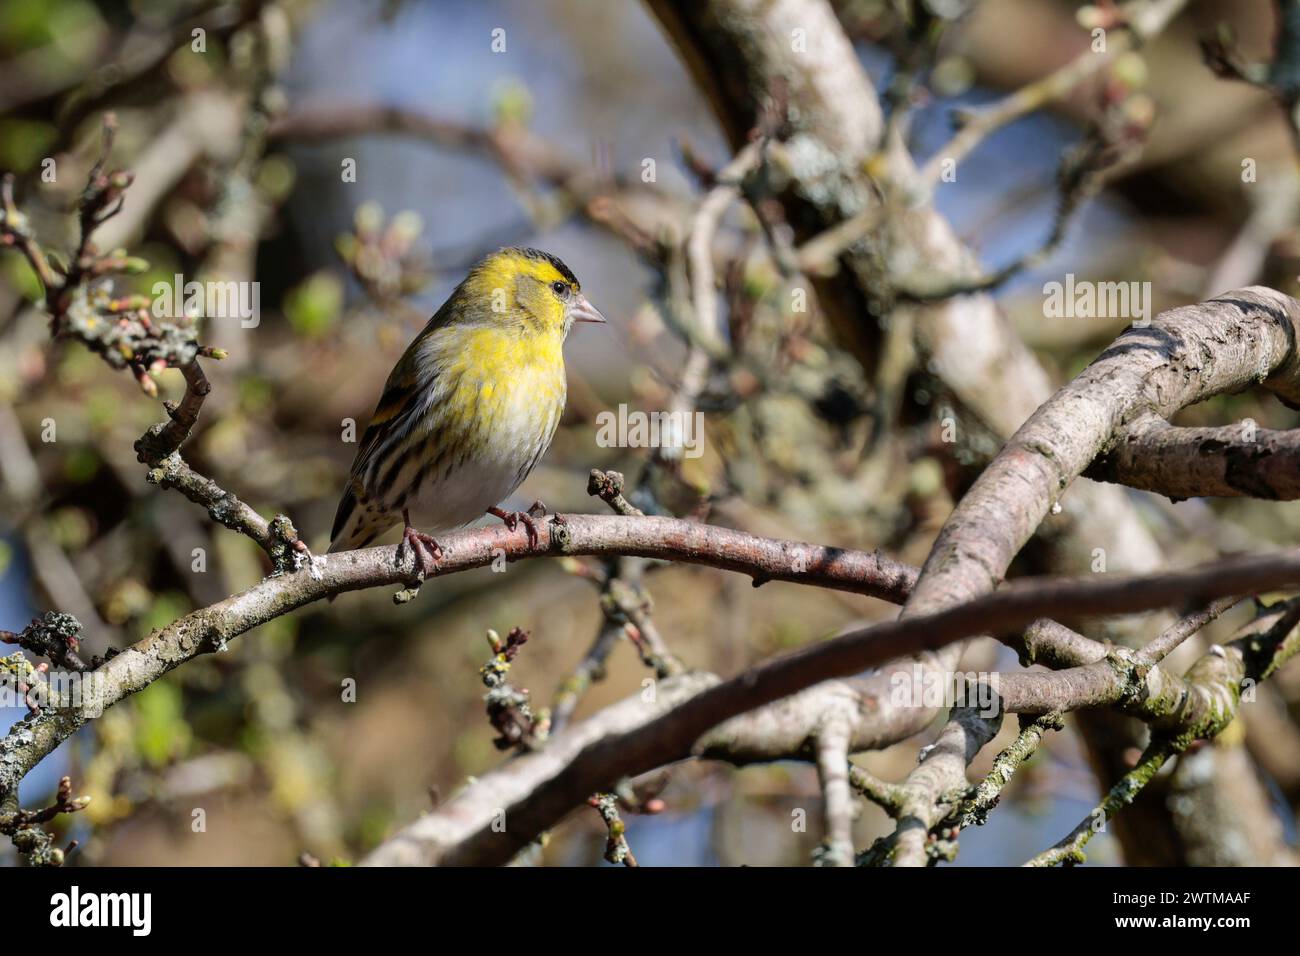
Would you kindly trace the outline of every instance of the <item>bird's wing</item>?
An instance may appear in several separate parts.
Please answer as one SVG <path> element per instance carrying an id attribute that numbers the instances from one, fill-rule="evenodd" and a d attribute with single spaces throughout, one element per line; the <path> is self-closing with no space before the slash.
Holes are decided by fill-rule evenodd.
<path id="1" fill-rule="evenodd" d="M 363 478 L 370 459 L 375 452 L 396 429 L 400 430 L 408 409 L 413 407 L 414 386 L 390 386 L 386 388 L 374 415 L 363 436 L 346 485 L 337 509 L 330 540 L 337 543 L 347 527 L 359 501 L 365 498 Z"/>
<path id="2" fill-rule="evenodd" d="M 346 486 L 338 506 L 330 539 L 336 543 L 348 527 L 349 521 L 359 502 L 365 498 L 364 477 L 373 458 L 392 436 L 406 431 L 418 404 L 417 399 L 421 383 L 416 355 L 418 347 L 432 326 L 428 327 L 413 341 L 391 372 L 375 410 L 359 443 Z"/>
<path id="3" fill-rule="evenodd" d="M 451 320 L 461 290 L 459 286 L 456 291 L 430 319 L 424 328 L 409 345 L 390 373 L 382 394 L 360 443 L 350 474 L 353 479 L 362 478 L 376 452 L 391 435 L 405 431 L 418 404 L 415 400 L 422 390 L 432 384 L 431 374 L 436 374 L 436 370 L 419 362 L 419 352 L 428 336 Z"/>
<path id="4" fill-rule="evenodd" d="M 332 543 L 338 544 L 357 506 L 365 497 L 364 477 L 374 457 L 392 436 L 405 433 L 413 423 L 412 419 L 417 413 L 419 394 L 432 383 L 437 371 L 419 362 L 419 352 L 429 335 L 452 320 L 459 300 L 463 299 L 463 281 L 410 344 L 389 375 L 380 399 L 359 444 L 346 487 L 339 503 L 331 536 Z"/>
<path id="5" fill-rule="evenodd" d="M 415 400 L 419 389 L 419 380 L 412 346 L 391 373 L 380 399 L 359 444 L 357 454 L 351 470 L 351 477 L 362 478 L 373 456 L 391 435 L 404 431 L 417 404 Z"/>

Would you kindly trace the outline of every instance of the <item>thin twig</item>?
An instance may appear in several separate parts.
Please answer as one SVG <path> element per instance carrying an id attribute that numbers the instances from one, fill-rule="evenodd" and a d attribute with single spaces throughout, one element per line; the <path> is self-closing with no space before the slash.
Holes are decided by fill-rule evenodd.
<path id="1" fill-rule="evenodd" d="M 1062 864 L 1073 865 L 1086 861 L 1083 849 L 1096 833 L 1104 832 L 1105 824 L 1121 809 L 1131 804 L 1156 775 L 1170 757 L 1176 752 L 1167 741 L 1154 742 L 1143 754 L 1136 766 L 1122 777 L 1107 793 L 1099 805 L 1064 838 L 1051 848 L 1035 856 L 1024 865 L 1031 867 L 1048 867 Z"/>
<path id="2" fill-rule="evenodd" d="M 921 184 L 930 190 L 939 182 L 946 161 L 958 163 L 993 132 L 1061 98 L 1112 63 L 1120 56 L 1160 32 L 1186 4 L 1186 0 L 1152 0 L 1130 5 L 1120 29 L 1107 31 L 1105 51 L 1100 53 L 1089 48 L 1049 75 L 1022 87 L 1012 94 L 988 106 L 962 113 L 960 130 L 930 158 L 919 174 Z"/>

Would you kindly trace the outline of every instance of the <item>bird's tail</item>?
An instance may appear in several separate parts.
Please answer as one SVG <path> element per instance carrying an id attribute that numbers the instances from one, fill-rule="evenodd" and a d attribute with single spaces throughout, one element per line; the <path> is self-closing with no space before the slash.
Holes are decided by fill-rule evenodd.
<path id="1" fill-rule="evenodd" d="M 331 541 L 328 551 L 330 553 L 351 549 L 350 540 L 355 532 L 354 523 L 354 517 L 357 513 L 357 498 L 353 484 L 349 482 L 345 489 L 338 505 L 331 533 Z"/>
<path id="2" fill-rule="evenodd" d="M 374 515 L 359 502 L 353 486 L 350 482 L 340 501 L 331 534 L 331 540 L 327 553 L 346 551 L 366 546 L 386 530 L 389 524 L 375 522 Z M 328 600 L 332 603 L 337 595 L 331 595 Z"/>
<path id="3" fill-rule="evenodd" d="M 327 553 L 334 553 L 364 547 L 385 531 L 392 523 L 376 523 L 372 512 L 363 506 L 364 502 L 359 500 L 355 484 L 350 482 L 346 488 L 339 503 L 331 534 L 331 542 Z"/>

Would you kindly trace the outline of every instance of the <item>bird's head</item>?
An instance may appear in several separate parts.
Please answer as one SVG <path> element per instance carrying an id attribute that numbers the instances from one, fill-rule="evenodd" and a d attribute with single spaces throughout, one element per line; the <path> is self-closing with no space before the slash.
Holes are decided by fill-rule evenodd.
<path id="1" fill-rule="evenodd" d="M 491 324 L 499 323 L 516 329 L 523 334 L 531 333 L 566 335 L 574 322 L 604 323 L 606 319 L 587 300 L 575 275 L 559 258 L 536 249 L 508 247 L 490 254 L 473 268 L 462 289 L 469 300 L 481 304 L 481 320 Z"/>

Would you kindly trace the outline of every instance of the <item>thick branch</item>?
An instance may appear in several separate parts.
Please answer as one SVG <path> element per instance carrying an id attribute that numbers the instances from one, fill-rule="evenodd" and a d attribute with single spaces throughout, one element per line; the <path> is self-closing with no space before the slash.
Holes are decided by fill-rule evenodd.
<path id="1" fill-rule="evenodd" d="M 991 675 L 987 680 L 995 694 L 967 693 L 966 700 L 991 701 L 994 714 L 968 706 L 955 709 L 940 740 L 950 739 L 949 747 L 923 752 L 922 760 L 900 787 L 908 796 L 908 815 L 899 818 L 892 856 L 894 865 L 924 865 L 933 858 L 932 829 L 954 815 L 954 795 L 966 795 L 966 767 L 981 748 L 997 733 L 1001 712 L 1044 715 L 1046 723 L 1025 725 L 1016 746 L 1001 756 L 1006 774 L 1000 781 L 986 782 L 971 805 L 960 808 L 961 819 L 986 815 L 1012 770 L 1031 753 L 1046 726 L 1059 725 L 1062 712 L 1111 704 L 1144 719 L 1166 718 L 1194 694 L 1191 685 L 1154 665 L 1183 641 L 1237 603 L 1235 598 L 1224 598 L 1193 614 L 1182 618 L 1137 654 L 1118 647 L 1096 662 L 1052 673 L 1036 671 Z"/>
<path id="2" fill-rule="evenodd" d="M 650 6 L 710 101 L 733 149 L 739 149 L 773 103 L 789 102 L 792 128 L 782 132 L 783 171 L 791 180 L 779 198 L 796 242 L 809 243 L 806 266 L 818 274 L 817 299 L 839 341 L 855 355 L 873 381 L 881 344 L 880 323 L 887 313 L 891 328 L 915 327 L 918 350 L 958 399 L 998 435 L 1009 436 L 1053 393 L 1050 377 L 984 293 L 928 305 L 890 308 L 889 276 L 925 265 L 946 276 L 978 275 L 977 261 L 931 204 L 890 200 L 886 184 L 905 191 L 918 177 L 905 148 L 882 148 L 884 126 L 874 87 L 836 23 L 831 5 L 821 0 L 786 0 L 773 4 L 744 0 L 652 0 Z M 802 694 L 796 705 L 800 714 L 812 717 L 823 696 L 835 699 L 855 717 L 854 742 L 895 741 L 928 727 L 936 715 L 932 708 L 886 706 L 871 716 L 855 709 L 854 702 L 889 702 L 890 677 L 914 669 L 943 674 L 954 668 L 961 650 L 954 645 L 937 654 L 894 665 L 889 673 Z M 1112 568 L 1151 570 L 1160 564 L 1159 550 L 1119 489 L 1091 485 L 1076 491 L 1067 548 L 1086 554 L 1093 546 L 1075 532 L 1085 527 L 1125 525 L 1128 531 L 1110 544 Z M 1067 644 L 1034 637 L 1025 657 L 1072 657 Z M 802 55 L 790 43 L 793 29 L 803 29 L 811 44 Z M 738 737 L 752 741 L 753 735 L 735 727 Z M 885 386 L 881 401 L 892 401 Z"/>
<path id="3" fill-rule="evenodd" d="M 1238 716 L 1243 689 L 1251 683 L 1264 680 L 1300 651 L 1300 601 L 1293 600 L 1270 608 L 1226 646 L 1213 645 L 1187 672 L 1182 692 L 1172 708 L 1153 724 L 1152 741 L 1135 767 L 1119 779 L 1094 811 L 1057 844 L 1027 862 L 1028 867 L 1083 863 L 1085 844 L 1121 809 L 1131 803 L 1170 757 L 1182 753 L 1197 739 L 1216 736 Z"/>
<path id="4" fill-rule="evenodd" d="M 563 524 L 543 522 L 538 549 L 529 549 L 525 533 L 490 527 L 449 537 L 443 542 L 444 556 L 434 576 L 487 566 L 502 552 L 509 561 L 551 555 L 625 555 L 678 560 L 748 573 L 758 582 L 777 580 L 813 583 L 901 603 L 915 578 L 916 569 L 876 554 L 757 537 L 738 531 L 669 518 L 580 515 L 566 517 Z M 270 577 L 244 592 L 182 618 L 111 659 L 95 672 L 100 698 L 90 704 L 106 707 L 143 688 L 186 660 L 224 647 L 226 642 L 249 629 L 313 601 L 348 591 L 410 582 L 417 576 L 409 555 L 395 560 L 392 548 L 375 548 L 313 558 L 307 568 Z M 82 713 L 48 710 L 35 720 L 17 726 L 0 744 L 0 802 L 13 795 L 21 778 L 86 721 Z"/>
<path id="5" fill-rule="evenodd" d="M 612 781 L 646 771 L 692 754 L 701 735 L 719 721 L 832 677 L 853 673 L 909 653 L 942 647 L 983 630 L 1013 631 L 1034 621 L 1049 609 L 1056 617 L 1129 613 L 1177 603 L 1300 583 L 1300 550 L 1273 555 L 1230 559 L 1198 570 L 1126 578 L 1095 576 L 1084 580 L 1034 579 L 948 610 L 878 624 L 761 664 L 743 674 L 694 695 L 666 714 L 650 716 L 632 728 L 585 743 L 563 769 L 532 754 L 480 779 L 442 808 L 414 823 L 367 859 L 374 864 L 491 864 L 505 861 L 594 791 L 608 789 Z M 569 733 L 588 732 L 595 719 Z"/>
<path id="6" fill-rule="evenodd" d="M 1272 500 L 1295 500 L 1300 497 L 1300 430 L 1257 429 L 1250 423 L 1216 427 L 1176 427 L 1156 415 L 1127 426 L 1117 444 L 1101 455 L 1084 473 L 1089 478 L 1121 484 L 1178 499 L 1207 496 L 1226 497 L 1246 496 Z"/>
<path id="7" fill-rule="evenodd" d="M 1000 710 L 989 716 L 972 707 L 956 708 L 934 744 L 924 750 L 920 763 L 901 786 L 904 795 L 902 812 L 898 817 L 892 861 L 895 866 L 925 866 L 931 859 L 930 830 L 954 811 L 959 801 L 966 796 L 965 769 L 980 750 L 995 737 L 1001 725 L 1003 715 Z"/>
<path id="8" fill-rule="evenodd" d="M 817 734 L 816 745 L 818 774 L 823 793 L 826 834 L 821 863 L 830 866 L 852 866 L 854 854 L 852 827 L 854 812 L 849 776 L 849 730 L 845 722 L 832 713 Z"/>
<path id="9" fill-rule="evenodd" d="M 993 590 L 1012 560 L 1068 486 L 1115 437 L 1125 422 L 1147 412 L 1167 416 L 1190 404 L 1259 382 L 1290 401 L 1300 400 L 1300 367 L 1295 350 L 1300 302 L 1262 287 L 1228 293 L 1199 305 L 1172 310 L 1157 317 L 1150 327 L 1129 329 L 1087 369 L 1040 408 L 998 454 L 945 523 L 904 613 L 928 612 Z"/>

